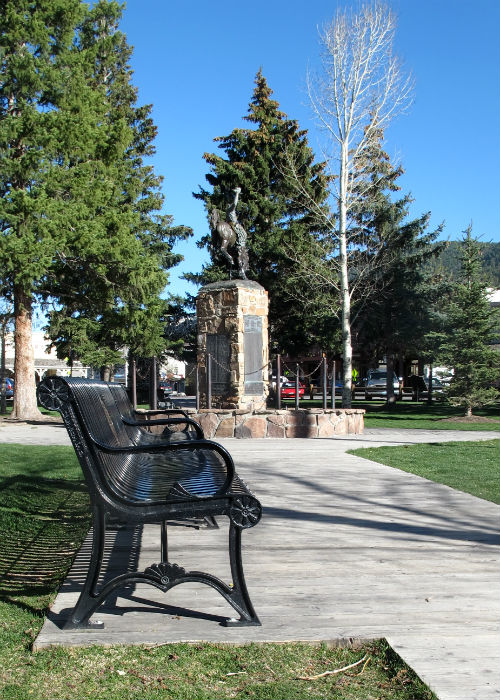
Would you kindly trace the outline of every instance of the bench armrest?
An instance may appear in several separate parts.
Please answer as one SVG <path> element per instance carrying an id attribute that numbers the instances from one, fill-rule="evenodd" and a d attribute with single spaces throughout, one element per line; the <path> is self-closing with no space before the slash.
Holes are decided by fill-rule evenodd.
<path id="1" fill-rule="evenodd" d="M 156 419 L 144 421 L 135 421 L 122 416 L 122 420 L 125 424 L 137 427 L 148 427 L 158 425 L 169 425 L 174 424 L 178 425 L 182 424 L 191 425 L 195 430 L 198 439 L 204 439 L 204 433 L 199 423 L 186 416 L 185 418 L 175 417 L 160 419 Z"/>
<path id="2" fill-rule="evenodd" d="M 138 416 L 143 418 L 148 416 L 159 415 L 165 415 L 170 416 L 175 414 L 179 414 L 187 418 L 189 417 L 187 413 L 182 409 L 144 410 L 135 410 L 134 408 L 134 413 Z"/>

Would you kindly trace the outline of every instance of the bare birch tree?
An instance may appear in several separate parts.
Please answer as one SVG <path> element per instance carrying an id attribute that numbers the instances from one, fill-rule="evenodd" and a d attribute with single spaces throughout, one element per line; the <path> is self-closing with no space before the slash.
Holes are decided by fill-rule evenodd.
<path id="1" fill-rule="evenodd" d="M 320 287 L 327 285 L 339 288 L 341 314 L 344 382 L 343 407 L 350 407 L 352 392 L 351 296 L 368 280 L 378 257 L 376 249 L 360 263 L 360 253 L 366 245 L 358 228 L 352 226 L 351 215 L 356 204 L 363 195 L 363 169 L 358 167 L 366 150 L 380 132 L 384 130 L 393 117 L 405 109 L 411 100 L 412 80 L 402 69 L 399 59 L 392 53 L 396 24 L 392 11 L 383 4 L 363 4 L 357 12 L 350 9 L 341 9 L 320 34 L 322 49 L 322 71 L 314 75 L 308 75 L 308 91 L 314 114 L 326 135 L 325 158 L 332 173 L 331 195 L 335 202 L 335 215 L 324 223 L 329 233 L 325 256 L 319 256 L 306 271 L 310 284 Z M 289 162 L 289 174 L 295 180 L 294 164 Z M 306 195 L 298 190 L 298 197 Z"/>

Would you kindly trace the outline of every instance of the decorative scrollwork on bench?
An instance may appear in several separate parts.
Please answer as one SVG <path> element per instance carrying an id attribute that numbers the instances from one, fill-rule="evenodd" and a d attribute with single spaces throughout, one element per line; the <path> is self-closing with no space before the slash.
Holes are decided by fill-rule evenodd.
<path id="1" fill-rule="evenodd" d="M 146 569 L 144 574 L 146 575 L 166 589 L 172 585 L 176 580 L 184 578 L 187 574 L 186 570 L 182 567 L 174 563 L 164 562 L 156 563 Z"/>

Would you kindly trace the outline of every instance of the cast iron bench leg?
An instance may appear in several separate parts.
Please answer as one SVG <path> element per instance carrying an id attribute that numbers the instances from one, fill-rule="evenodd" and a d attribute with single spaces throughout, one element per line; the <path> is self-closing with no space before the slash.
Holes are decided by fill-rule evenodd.
<path id="1" fill-rule="evenodd" d="M 229 546 L 230 564 L 233 581 L 233 593 L 229 601 L 240 614 L 240 619 L 232 618 L 223 623 L 226 626 L 261 626 L 260 621 L 255 612 L 248 593 L 244 576 L 241 552 L 241 536 L 242 530 L 231 521 L 229 532 Z"/>
<path id="2" fill-rule="evenodd" d="M 99 603 L 96 604 L 97 592 L 97 586 L 102 564 L 105 542 L 105 533 L 106 529 L 105 520 L 105 514 L 102 508 L 98 505 L 93 505 L 93 511 L 92 534 L 92 545 L 91 556 L 85 582 L 83 589 L 73 610 L 70 618 L 65 625 L 65 629 L 78 628 L 86 628 L 90 627 L 98 629 L 103 628 L 104 624 L 100 621 L 92 622 L 89 619 L 93 612 L 98 607 Z"/>
<path id="3" fill-rule="evenodd" d="M 205 583 L 216 589 L 228 602 L 240 616 L 239 618 L 230 618 L 221 623 L 226 626 L 260 626 L 261 624 L 252 605 L 245 582 L 241 553 L 241 529 L 231 521 L 229 531 L 229 549 L 230 563 L 233 585 L 229 587 L 219 579 L 210 574 L 186 571 L 176 565 L 171 565 L 165 558 L 161 564 L 151 566 L 144 573 L 126 574 L 117 577 L 104 586 L 99 595 L 96 589 L 102 562 L 104 547 L 105 521 L 100 509 L 96 508 L 93 527 L 93 544 L 90 565 L 84 587 L 70 618 L 66 624 L 64 629 L 89 628 L 99 629 L 105 627 L 101 621 L 91 622 L 90 617 L 114 589 L 133 581 L 150 583 L 166 592 L 173 586 L 186 581 Z M 162 522 L 162 554 L 166 554 L 167 540 L 163 538 L 163 533 L 167 525 Z"/>

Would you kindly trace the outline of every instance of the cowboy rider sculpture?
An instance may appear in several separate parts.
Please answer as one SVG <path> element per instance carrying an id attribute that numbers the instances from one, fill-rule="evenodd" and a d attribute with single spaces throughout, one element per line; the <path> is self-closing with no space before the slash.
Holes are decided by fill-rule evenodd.
<path id="1" fill-rule="evenodd" d="M 248 250 L 246 244 L 247 238 L 247 234 L 243 226 L 239 223 L 236 212 L 236 209 L 241 191 L 240 186 L 233 189 L 234 195 L 233 200 L 229 205 L 226 211 L 226 216 L 227 222 L 222 220 L 219 213 L 216 209 L 212 209 L 210 217 L 210 222 L 212 230 L 217 233 L 220 239 L 220 251 L 233 267 L 234 261 L 228 250 L 229 246 L 236 245 L 238 260 L 238 275 L 243 279 L 247 279 L 246 274 L 249 269 Z"/>

